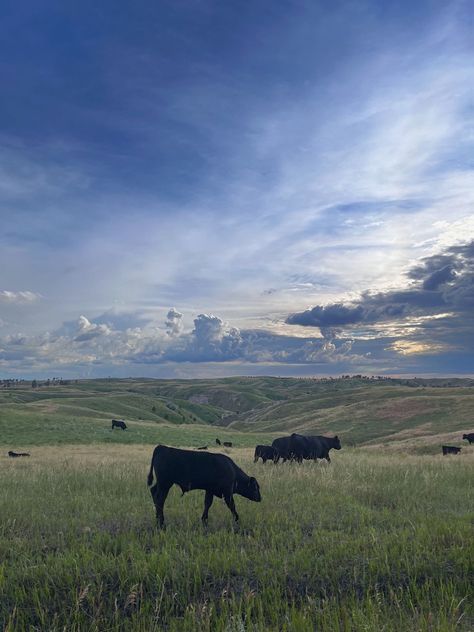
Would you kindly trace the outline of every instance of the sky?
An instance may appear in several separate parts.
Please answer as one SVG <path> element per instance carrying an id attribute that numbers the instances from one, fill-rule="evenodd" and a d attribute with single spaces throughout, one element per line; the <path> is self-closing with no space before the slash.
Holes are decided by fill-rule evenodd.
<path id="1" fill-rule="evenodd" d="M 42 2 L 4 0 L 0 16 L 0 377 L 215 377 L 231 375 L 474 375 L 473 8 L 468 1 L 331 1 L 275 0 L 238 3 L 201 0 Z"/>

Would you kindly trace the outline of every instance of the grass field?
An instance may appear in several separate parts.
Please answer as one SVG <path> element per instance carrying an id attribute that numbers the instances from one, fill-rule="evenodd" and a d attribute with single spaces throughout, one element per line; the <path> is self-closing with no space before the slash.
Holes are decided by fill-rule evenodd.
<path id="1" fill-rule="evenodd" d="M 462 446 L 461 433 L 474 429 L 474 390 L 470 382 L 422 383 L 294 380 L 240 378 L 214 381 L 97 380 L 32 389 L 30 384 L 17 384 L 0 390 L 0 627 L 4 631 L 76 632 L 137 631 L 307 632 L 320 631 L 466 631 L 474 629 L 473 585 L 474 581 L 474 446 L 465 445 L 459 457 L 441 457 L 440 446 L 444 443 Z M 213 502 L 207 530 L 200 525 L 204 492 L 181 493 L 173 488 L 165 506 L 166 532 L 156 531 L 154 509 L 145 481 L 155 443 L 194 448 L 201 445 L 215 446 L 215 438 L 232 441 L 236 447 L 224 451 L 259 481 L 263 498 L 260 504 L 235 496 L 242 524 L 234 529 L 230 513 L 221 500 Z M 332 455 L 333 463 L 253 464 L 253 446 L 294 430 L 340 434 L 344 448 Z M 110 417 L 125 417 L 130 430 L 110 430 Z M 7 449 L 27 449 L 31 458 L 8 459 Z"/>
<path id="2" fill-rule="evenodd" d="M 192 492 L 183 497 L 173 488 L 165 507 L 167 531 L 156 532 L 153 505 L 145 483 L 152 449 L 148 444 L 38 447 L 30 459 L 0 459 L 2 485 L 0 496 L 0 619 L 4 630 L 97 630 L 170 630 L 275 631 L 350 630 L 473 630 L 474 622 L 472 602 L 473 562 L 473 499 L 474 459 L 472 453 L 453 458 L 374 454 L 355 449 L 337 452 L 331 466 L 313 463 L 277 465 L 253 464 L 250 450 L 232 450 L 232 457 L 259 480 L 264 500 L 259 504 L 235 496 L 242 524 L 234 530 L 230 513 L 221 500 L 213 503 L 207 531 L 200 526 L 203 492 Z"/>

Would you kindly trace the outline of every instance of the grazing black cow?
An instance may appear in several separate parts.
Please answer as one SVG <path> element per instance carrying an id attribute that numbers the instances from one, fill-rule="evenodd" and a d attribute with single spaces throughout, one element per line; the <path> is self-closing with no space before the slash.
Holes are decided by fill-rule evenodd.
<path id="1" fill-rule="evenodd" d="M 216 443 L 216 445 L 221 445 L 221 442 L 217 437 L 215 441 Z"/>
<path id="2" fill-rule="evenodd" d="M 277 455 L 277 451 L 272 446 L 258 445 L 255 447 L 254 460 L 255 464 L 260 457 L 264 464 L 268 460 L 274 460 Z"/>
<path id="3" fill-rule="evenodd" d="M 8 456 L 13 458 L 16 457 L 28 457 L 31 455 L 28 453 L 24 452 L 20 452 L 8 451 Z"/>
<path id="4" fill-rule="evenodd" d="M 207 444 L 206 446 L 202 446 L 197 448 L 199 450 L 207 450 L 208 448 Z"/>
<path id="5" fill-rule="evenodd" d="M 468 440 L 469 444 L 474 443 L 474 433 L 466 433 L 468 434 L 463 434 L 463 440 Z"/>
<path id="6" fill-rule="evenodd" d="M 233 515 L 235 522 L 239 519 L 233 498 L 234 492 L 256 502 L 261 502 L 260 488 L 256 479 L 247 475 L 227 455 L 193 451 L 174 448 L 162 445 L 158 445 L 154 450 L 147 481 L 156 509 L 157 524 L 160 529 L 164 524 L 163 506 L 170 489 L 174 483 L 181 488 L 183 494 L 194 489 L 205 489 L 204 511 L 202 515 L 202 522 L 207 524 L 209 508 L 212 504 L 214 496 L 224 499 Z M 153 486 L 154 473 L 157 480 Z"/>
<path id="7" fill-rule="evenodd" d="M 442 446 L 442 451 L 443 455 L 453 454 L 457 454 L 461 452 L 461 448 L 453 446 Z"/>
<path id="8" fill-rule="evenodd" d="M 321 436 L 307 436 L 294 433 L 291 436 L 279 438 L 273 441 L 272 445 L 277 451 L 276 463 L 281 456 L 284 462 L 287 460 L 295 460 L 300 463 L 304 460 L 326 459 L 330 463 L 329 453 L 330 449 L 341 449 L 341 444 L 339 439 L 336 435 L 334 438 Z"/>
<path id="9" fill-rule="evenodd" d="M 116 427 L 123 429 L 121 430 L 126 430 L 127 428 L 127 427 L 126 423 L 122 420 L 120 420 L 112 419 L 112 429 L 114 429 Z"/>
<path id="10" fill-rule="evenodd" d="M 231 447 L 233 446 L 232 442 L 224 441 L 223 444 L 226 447 Z"/>

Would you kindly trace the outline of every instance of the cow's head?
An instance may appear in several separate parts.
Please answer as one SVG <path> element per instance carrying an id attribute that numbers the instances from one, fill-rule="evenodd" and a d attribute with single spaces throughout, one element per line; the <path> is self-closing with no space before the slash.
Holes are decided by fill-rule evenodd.
<path id="1" fill-rule="evenodd" d="M 249 477 L 246 487 L 245 493 L 241 494 L 249 499 L 256 502 L 261 502 L 261 497 L 259 485 L 257 481 L 254 477 Z"/>
<path id="2" fill-rule="evenodd" d="M 342 448 L 340 440 L 337 435 L 333 438 L 334 445 L 333 443 L 333 445 L 334 449 L 339 450 Z"/>
<path id="3" fill-rule="evenodd" d="M 465 434 L 463 434 L 463 440 L 468 439 L 467 435 Z"/>

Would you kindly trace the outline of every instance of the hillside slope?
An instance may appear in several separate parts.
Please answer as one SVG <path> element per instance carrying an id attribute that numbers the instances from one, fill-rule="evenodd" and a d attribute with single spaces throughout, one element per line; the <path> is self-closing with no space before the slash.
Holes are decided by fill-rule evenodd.
<path id="1" fill-rule="evenodd" d="M 454 436 L 474 429 L 474 380 L 415 380 L 369 379 L 361 377 L 334 379 L 296 379 L 260 377 L 256 378 L 231 378 L 212 380 L 141 380 L 137 379 L 111 380 L 83 380 L 33 388 L 29 382 L 12 383 L 0 389 L 0 442 L 11 436 L 14 427 L 39 431 L 48 427 L 52 437 L 55 429 L 67 441 L 68 432 L 87 427 L 99 442 L 103 428 L 108 426 L 112 417 L 126 419 L 146 441 L 156 434 L 152 428 L 180 426 L 184 427 L 197 426 L 190 436 L 199 437 L 202 429 L 215 429 L 206 438 L 217 432 L 232 434 L 251 433 L 271 437 L 290 432 L 341 435 L 345 445 L 367 445 L 403 441 L 411 437 L 431 437 L 439 435 Z"/>

